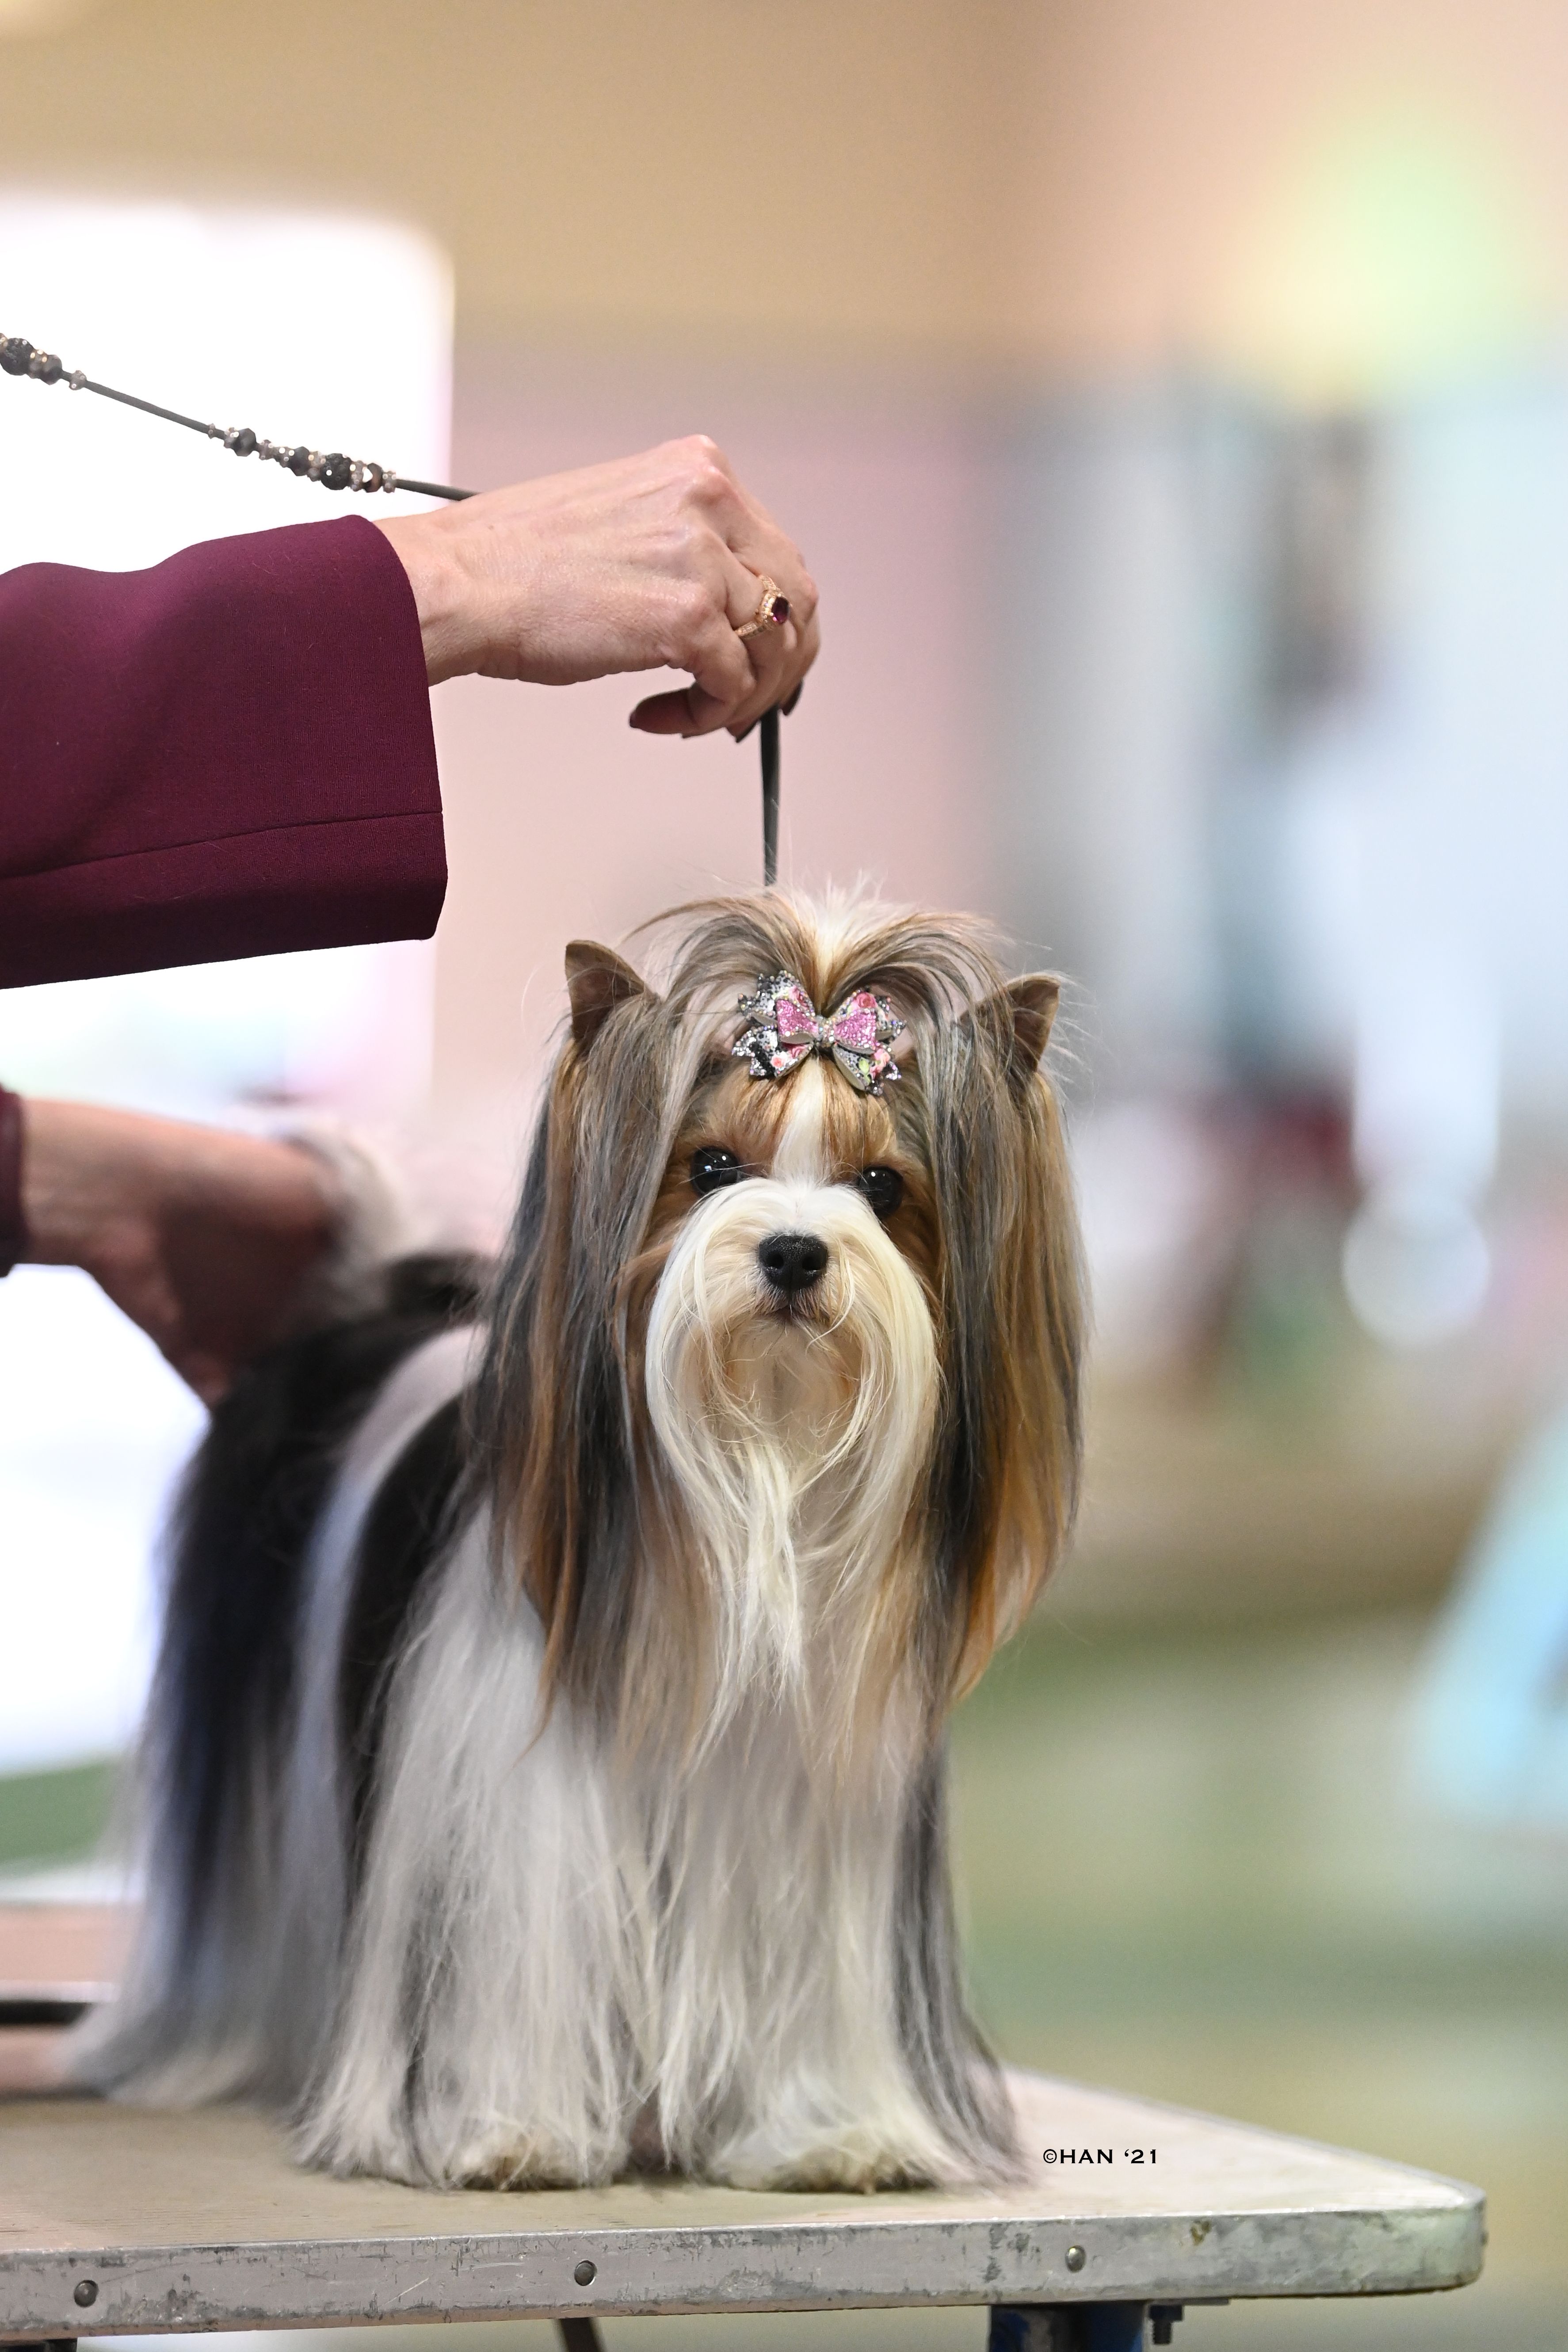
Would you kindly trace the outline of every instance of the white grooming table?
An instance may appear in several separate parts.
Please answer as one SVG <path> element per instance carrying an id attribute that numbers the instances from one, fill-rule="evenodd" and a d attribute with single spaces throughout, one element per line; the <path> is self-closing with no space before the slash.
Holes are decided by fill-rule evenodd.
<path id="1" fill-rule="evenodd" d="M 1452 2287 L 1475 2278 L 1482 2261 L 1484 2200 L 1479 2190 L 1409 2168 L 1100 2090 L 1019 2074 L 1011 2079 L 1031 2165 L 1028 2180 L 1005 2192 L 750 2193 L 647 2177 L 594 2190 L 438 2192 L 300 2170 L 270 2121 L 237 2108 L 172 2116 L 60 2095 L 0 2096 L 0 2339 L 60 2339 L 84 2335 L 553 2315 L 572 2346 L 591 2344 L 595 2315 L 951 2305 L 989 2305 L 996 2352 L 1121 2352 L 1169 2340 L 1180 2305 L 1247 2297 L 1394 2294 Z"/>

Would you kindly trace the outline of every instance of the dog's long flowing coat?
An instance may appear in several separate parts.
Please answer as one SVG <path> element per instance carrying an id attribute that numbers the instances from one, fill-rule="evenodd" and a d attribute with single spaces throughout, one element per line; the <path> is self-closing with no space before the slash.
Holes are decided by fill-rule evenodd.
<path id="1" fill-rule="evenodd" d="M 773 894 L 684 910 L 658 993 L 607 949 L 569 950 L 572 1026 L 552 1076 L 508 1253 L 490 1276 L 426 1259 L 385 1268 L 373 1305 L 255 1366 L 219 1409 L 186 1493 L 146 1749 L 150 1888 L 141 1943 L 121 2001 L 85 2047 L 83 2071 L 128 2097 L 188 2103 L 247 2092 L 290 2105 L 309 2160 L 437 2183 L 589 2182 L 643 2160 L 743 2185 L 861 2186 L 984 2175 L 1010 2160 L 1008 2109 L 960 1998 L 945 1852 L 941 1736 L 948 1707 L 1023 1614 L 1067 1531 L 1079 1463 L 1077 1236 L 1054 1098 L 1038 1068 L 1057 992 L 1047 978 L 1006 982 L 972 926 L 851 902 L 817 908 Z M 886 993 L 904 1023 L 898 1082 L 863 1095 L 825 1057 L 762 1081 L 733 1057 L 739 994 L 784 970 L 825 1009 L 862 985 Z"/>

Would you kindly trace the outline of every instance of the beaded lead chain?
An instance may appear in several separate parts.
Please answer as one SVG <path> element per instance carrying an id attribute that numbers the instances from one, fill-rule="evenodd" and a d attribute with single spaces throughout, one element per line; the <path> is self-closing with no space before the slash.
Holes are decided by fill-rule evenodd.
<path id="1" fill-rule="evenodd" d="M 304 445 L 274 444 L 248 428 L 222 428 L 89 379 L 81 370 L 67 372 L 61 360 L 33 346 L 23 338 L 0 335 L 0 372 L 51 385 L 63 381 L 73 392 L 84 389 L 216 439 L 238 457 L 254 455 L 335 492 L 346 489 L 364 493 L 405 491 L 459 501 L 476 494 L 466 489 L 405 478 L 377 463 L 352 458 L 338 451 L 323 454 Z"/>
<path id="2" fill-rule="evenodd" d="M 345 489 L 365 493 L 404 491 L 458 501 L 477 495 L 471 490 L 399 477 L 394 469 L 334 452 L 323 454 L 301 445 L 274 444 L 248 428 L 222 428 L 90 380 L 79 370 L 68 372 L 59 357 L 38 350 L 23 338 L 0 335 L 0 372 L 52 385 L 63 381 L 73 391 L 87 390 L 219 441 L 237 457 L 257 456 L 334 492 Z M 779 711 L 776 706 L 760 717 L 760 741 L 763 778 L 764 885 L 772 888 L 776 879 L 780 767 Z M 800 690 L 798 685 L 788 707 L 792 709 Z"/>

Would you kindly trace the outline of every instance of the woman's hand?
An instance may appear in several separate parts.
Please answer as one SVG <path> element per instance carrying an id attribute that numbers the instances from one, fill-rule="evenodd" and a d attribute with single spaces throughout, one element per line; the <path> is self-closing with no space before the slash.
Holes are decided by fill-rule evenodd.
<path id="1" fill-rule="evenodd" d="M 467 672 L 552 685 L 668 667 L 691 672 L 692 686 L 645 698 L 631 714 L 631 724 L 650 732 L 697 736 L 725 727 L 741 735 L 763 711 L 791 697 L 817 654 L 816 591 L 796 548 L 738 483 L 721 450 L 698 436 L 625 459 L 489 492 L 424 515 L 379 524 L 407 569 L 418 608 L 430 683 Z M 764 576 L 790 601 L 789 620 L 742 640 L 735 632 L 755 615 Z"/>
<path id="2" fill-rule="evenodd" d="M 23 1104 L 22 1199 L 28 1261 L 85 1267 L 119 1307 L 152 1337 L 170 1363 L 206 1403 L 217 1401 L 242 1364 L 285 1330 L 307 1278 L 317 1270 L 335 1238 L 341 1206 L 331 1171 L 315 1154 L 294 1146 L 191 1124 L 71 1102 L 28 1098 Z"/>

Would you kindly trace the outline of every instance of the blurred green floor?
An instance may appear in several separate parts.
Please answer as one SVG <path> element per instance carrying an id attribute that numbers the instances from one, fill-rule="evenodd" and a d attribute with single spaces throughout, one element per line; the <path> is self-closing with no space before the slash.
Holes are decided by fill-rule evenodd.
<path id="1" fill-rule="evenodd" d="M 1481 2182 L 1492 2199 L 1488 2279 L 1457 2295 L 1368 2305 L 1243 2305 L 1194 2313 L 1176 2334 L 1184 2352 L 1389 2348 L 1389 2352 L 1545 2352 L 1568 2339 L 1568 1849 L 1484 1835 L 1427 1815 L 1400 1784 L 1401 1716 L 1424 1628 L 1418 1614 L 1348 1617 L 1195 1637 L 1079 1631 L 1046 1613 L 962 1710 L 954 1738 L 956 1830 L 977 2004 L 1008 2058 L 1345 2144 Z M 977 2352 L 984 2326 L 973 2312 L 762 2320 L 621 2322 L 605 2331 L 613 2352 L 743 2347 Z M 523 2326 L 458 2331 L 479 2352 L 544 2352 L 553 2331 Z M 61 1780 L 59 1843 L 80 1844 L 84 1786 Z M 25 1794 L 32 1851 L 47 1852 L 48 1793 L 37 1782 Z M 16 1856 L 16 1795 L 0 1784 L 0 1853 Z M 381 2352 L 437 2340 L 437 2331 L 392 2330 Z"/>
<path id="2" fill-rule="evenodd" d="M 1486 2284 L 1461 2294 L 1388 2305 L 1194 2312 L 1177 2336 L 1191 2352 L 1263 2346 L 1471 2347 L 1494 2352 L 1568 2345 L 1568 1846 L 1484 1834 L 1429 1813 L 1403 1781 L 1403 1716 L 1426 1625 L 1417 1612 L 1272 1624 L 1198 1638 L 1079 1632 L 1045 1613 L 962 1712 L 955 1735 L 956 1825 L 977 2004 L 1005 2053 L 1025 2063 L 1370 2151 L 1479 2182 L 1489 2192 L 1491 2235 Z"/>

